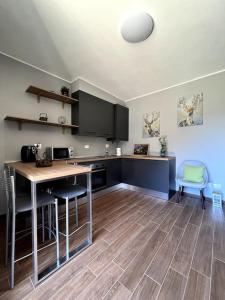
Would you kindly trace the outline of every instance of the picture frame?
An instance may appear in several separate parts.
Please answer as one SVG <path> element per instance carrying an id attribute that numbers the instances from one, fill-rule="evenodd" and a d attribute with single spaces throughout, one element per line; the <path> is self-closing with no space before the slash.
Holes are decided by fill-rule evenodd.
<path id="1" fill-rule="evenodd" d="M 134 155 L 138 155 L 147 156 L 149 155 L 150 145 L 148 144 L 134 144 Z"/>

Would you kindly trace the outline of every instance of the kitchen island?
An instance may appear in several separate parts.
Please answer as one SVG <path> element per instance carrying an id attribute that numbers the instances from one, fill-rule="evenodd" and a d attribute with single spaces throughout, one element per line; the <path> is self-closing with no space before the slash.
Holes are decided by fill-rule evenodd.
<path id="1" fill-rule="evenodd" d="M 26 163 L 18 162 L 5 164 L 12 169 L 15 175 L 19 174 L 25 178 L 30 182 L 31 190 L 32 212 L 32 244 L 33 266 L 33 279 L 34 285 L 38 285 L 37 284 L 56 270 L 64 265 L 68 260 L 65 259 L 65 255 L 60 255 L 60 260 L 49 265 L 45 266 L 45 268 L 40 270 L 40 267 L 38 263 L 38 251 L 41 251 L 38 248 L 38 240 L 37 207 L 37 191 L 38 185 L 43 183 L 70 177 L 76 177 L 74 176 L 84 175 L 86 176 L 87 190 L 87 219 L 85 225 L 87 226 L 85 229 L 86 237 L 80 246 L 76 245 L 75 248 L 70 250 L 70 259 L 78 254 L 92 244 L 92 206 L 91 183 L 91 169 L 87 166 L 73 166 L 66 163 L 66 161 L 59 162 L 53 162 L 53 165 L 51 167 L 43 168 L 37 168 L 34 163 Z M 49 246 L 48 244 L 44 249 Z M 82 224 L 82 229 L 84 224 Z"/>

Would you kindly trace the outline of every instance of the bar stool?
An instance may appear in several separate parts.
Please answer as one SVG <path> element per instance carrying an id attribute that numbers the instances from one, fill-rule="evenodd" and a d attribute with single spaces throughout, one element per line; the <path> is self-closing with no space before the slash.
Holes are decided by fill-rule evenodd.
<path id="1" fill-rule="evenodd" d="M 16 218 L 17 214 L 24 212 L 31 211 L 32 209 L 32 204 L 30 195 L 22 195 L 16 198 L 15 185 L 15 178 L 12 174 L 10 169 L 6 168 L 4 171 L 4 176 L 3 176 L 6 194 L 7 199 L 7 203 L 8 209 L 7 207 L 6 240 L 6 260 L 8 261 L 9 232 L 9 223 L 11 226 L 11 263 L 10 282 L 10 286 L 11 290 L 14 286 L 15 263 L 33 254 L 32 252 L 28 254 L 17 259 L 15 259 L 15 251 L 16 233 L 17 235 L 16 228 Z M 37 208 L 47 207 L 50 205 L 55 205 L 55 226 L 56 230 L 55 231 L 56 247 L 57 265 L 59 265 L 59 242 L 58 219 L 58 199 L 56 199 L 49 194 L 44 192 L 37 192 Z M 42 230 L 44 225 L 42 219 Z M 43 249 L 44 248 L 40 248 L 39 251 Z M 11 216 L 11 223 L 10 220 L 10 214 Z"/>
<path id="2" fill-rule="evenodd" d="M 77 197 L 78 197 L 86 193 L 86 188 L 83 187 L 77 184 L 74 184 L 70 185 L 65 185 L 62 187 L 55 188 L 52 193 L 55 197 L 59 199 L 59 201 L 61 200 L 64 202 L 61 204 L 66 204 L 66 232 L 65 234 L 59 231 L 59 235 L 60 234 L 66 237 L 66 260 L 70 259 L 69 258 L 69 237 L 74 233 L 73 231 L 70 235 L 69 230 L 69 202 L 75 199 L 76 211 L 76 224 L 78 227 L 78 210 Z"/>

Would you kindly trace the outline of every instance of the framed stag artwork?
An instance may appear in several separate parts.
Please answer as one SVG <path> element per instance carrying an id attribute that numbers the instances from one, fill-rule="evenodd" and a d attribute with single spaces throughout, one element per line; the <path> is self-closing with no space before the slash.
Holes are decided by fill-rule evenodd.
<path id="1" fill-rule="evenodd" d="M 143 116 L 143 138 L 158 137 L 160 136 L 160 112 L 156 111 L 154 111 L 150 113 L 145 113 Z"/>
<path id="2" fill-rule="evenodd" d="M 194 94 L 192 98 L 187 99 L 183 97 L 178 100 L 177 113 L 177 121 L 178 127 L 183 127 L 194 126 L 203 125 L 203 93 L 195 95 Z"/>

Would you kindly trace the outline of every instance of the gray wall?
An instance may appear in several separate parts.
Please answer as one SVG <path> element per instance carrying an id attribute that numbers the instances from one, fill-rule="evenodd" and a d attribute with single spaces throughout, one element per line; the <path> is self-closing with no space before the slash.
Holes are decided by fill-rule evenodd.
<path id="1" fill-rule="evenodd" d="M 49 121 L 57 122 L 58 116 L 62 115 L 66 116 L 68 124 L 71 120 L 71 106 L 66 104 L 64 110 L 61 103 L 53 100 L 43 100 L 38 104 L 35 96 L 24 92 L 29 85 L 33 85 L 58 92 L 63 85 L 70 86 L 65 82 L 56 78 L 2 55 L 0 55 L 0 165 L 2 166 L 5 161 L 20 160 L 20 150 L 22 145 L 27 145 L 35 143 L 42 143 L 42 149 L 49 145 L 62 146 L 73 146 L 75 150 L 75 155 L 100 155 L 104 153 L 105 149 L 106 140 L 102 138 L 82 137 L 72 136 L 69 130 L 63 134 L 60 128 L 54 128 L 29 124 L 24 124 L 21 131 L 19 131 L 17 123 L 2 120 L 7 115 L 38 119 L 41 112 L 47 112 L 49 117 Z M 5 211 L 4 199 L 0 191 L 0 214 Z M 110 152 L 114 153 L 115 147 L 112 143 L 106 142 L 110 144 Z M 84 149 L 84 144 L 89 144 L 91 149 Z M 103 93 L 99 91 L 100 96 Z"/>
<path id="2" fill-rule="evenodd" d="M 152 152 L 159 152 L 159 146 L 158 138 L 142 138 L 143 114 L 155 110 L 160 111 L 161 123 L 161 135 L 168 135 L 168 148 L 170 153 L 176 156 L 178 166 L 183 160 L 190 159 L 195 159 L 203 161 L 208 167 L 211 182 L 222 184 L 223 193 L 225 196 L 225 178 L 224 174 L 225 164 L 225 139 L 224 135 L 225 129 L 225 72 L 217 75 L 186 84 L 182 86 L 170 89 L 166 91 L 147 96 L 127 103 L 130 110 L 130 139 L 128 143 L 122 143 L 124 153 L 132 153 L 134 143 L 148 143 Z M 180 97 L 184 97 L 188 98 L 203 91 L 204 96 L 203 109 L 204 117 L 202 126 L 198 126 L 182 128 L 178 128 L 177 123 L 177 102 Z M 206 195 L 211 196 L 209 188 Z M 193 193 L 196 191 L 188 191 Z"/>

